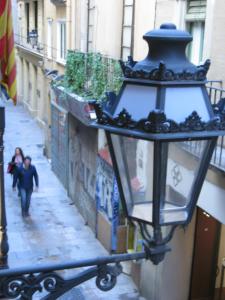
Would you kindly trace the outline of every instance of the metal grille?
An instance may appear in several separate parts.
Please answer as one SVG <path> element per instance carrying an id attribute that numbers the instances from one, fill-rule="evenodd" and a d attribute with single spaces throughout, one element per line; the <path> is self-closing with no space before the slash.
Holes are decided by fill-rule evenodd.
<path id="1" fill-rule="evenodd" d="M 216 147 L 212 158 L 211 163 L 212 164 L 216 166 L 225 171 L 225 143 L 224 136 L 220 137 L 218 139 L 217 147 Z M 220 81 L 213 81 L 209 83 L 208 91 L 210 99 L 212 104 L 216 104 L 220 99 L 225 97 L 225 91 L 222 87 L 222 82 Z"/>
<path id="2" fill-rule="evenodd" d="M 211 162 L 211 165 L 213 165 L 224 171 L 225 171 L 225 141 L 223 136 L 218 138 L 218 140 L 217 147 L 215 148 Z M 220 99 L 225 97 L 225 89 L 222 88 L 222 81 L 209 81 L 207 85 L 207 88 L 210 99 L 212 104 L 216 104 Z M 202 151 L 203 141 L 198 141 L 200 142 L 189 142 L 185 143 L 185 149 L 190 152 L 196 156 L 200 156 L 200 154 Z"/>
<path id="3" fill-rule="evenodd" d="M 187 4 L 187 10 L 186 19 L 191 20 L 196 20 L 205 19 L 206 15 L 206 11 L 207 1 L 205 0 L 189 0 Z"/>
<path id="4" fill-rule="evenodd" d="M 205 13 L 206 11 L 206 0 L 190 0 L 188 3 L 188 8 L 187 12 L 188 14 L 201 13 Z"/>
<path id="5" fill-rule="evenodd" d="M 58 177 L 65 187 L 67 189 L 68 181 L 68 126 L 68 117 L 67 113 L 62 110 L 55 105 L 53 103 L 51 106 L 52 121 L 51 130 L 52 149 L 51 147 L 52 163 L 52 168 Z"/>

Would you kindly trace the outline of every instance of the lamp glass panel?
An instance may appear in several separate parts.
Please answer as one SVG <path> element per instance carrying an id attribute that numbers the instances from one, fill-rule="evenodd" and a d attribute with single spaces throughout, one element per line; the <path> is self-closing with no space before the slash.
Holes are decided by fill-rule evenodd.
<path id="1" fill-rule="evenodd" d="M 152 221 L 152 210 L 153 188 L 153 164 L 154 160 L 153 157 L 154 143 L 149 141 L 141 140 L 112 134 L 111 137 L 118 168 L 121 183 L 127 207 L 128 213 L 131 217 L 141 219 L 151 223 Z"/>
<path id="2" fill-rule="evenodd" d="M 164 111 L 168 119 L 171 119 L 179 123 L 185 121 L 185 119 L 195 111 L 196 111 L 203 121 L 209 121 L 210 118 L 209 109 L 206 103 L 207 103 L 208 99 L 205 99 L 201 87 L 166 87 L 165 102 L 165 107 Z"/>
<path id="3" fill-rule="evenodd" d="M 132 84 L 127 84 L 124 89 L 123 91 L 119 102 L 114 113 L 114 116 L 116 116 L 125 108 L 134 120 L 139 120 L 143 118 L 147 118 L 150 112 L 156 108 L 156 104 L 157 88 L 155 87 L 142 85 Z"/>
<path id="4" fill-rule="evenodd" d="M 176 142 L 164 143 L 165 147 L 167 147 L 168 155 L 166 167 L 162 171 L 162 173 L 165 172 L 166 176 L 165 185 L 161 190 L 160 211 L 160 220 L 161 224 L 166 223 L 185 222 L 188 217 L 188 212 L 190 208 L 191 195 L 193 190 L 193 186 L 197 175 L 202 158 L 204 152 L 207 145 L 207 141 L 188 141 L 186 142 Z M 165 175 L 161 173 L 162 181 Z"/>

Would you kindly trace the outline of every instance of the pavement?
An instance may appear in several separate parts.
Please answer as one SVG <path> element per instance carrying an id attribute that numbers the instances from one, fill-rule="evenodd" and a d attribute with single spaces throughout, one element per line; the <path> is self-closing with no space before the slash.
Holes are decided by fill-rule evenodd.
<path id="1" fill-rule="evenodd" d="M 36 266 L 49 263 L 79 261 L 81 259 L 93 258 L 97 256 L 107 255 L 107 252 L 95 237 L 91 229 L 87 226 L 62 185 L 51 169 L 51 165 L 47 159 L 43 154 L 43 145 L 44 135 L 42 129 L 38 126 L 36 122 L 25 110 L 22 105 L 13 106 L 11 102 L 6 102 L 6 126 L 4 138 L 5 150 L 5 183 L 7 218 L 8 225 L 7 229 L 10 249 L 9 252 L 9 268 L 24 266 Z M 30 211 L 31 217 L 23 219 L 21 215 L 20 200 L 15 192 L 12 191 L 12 179 L 10 175 L 6 173 L 7 163 L 10 161 L 16 147 L 21 147 L 24 151 L 26 155 L 31 155 L 33 163 L 36 167 L 38 171 L 40 180 L 40 187 L 38 193 L 33 193 Z M 130 276 L 122 274 L 118 277 L 118 282 L 115 288 L 108 292 L 103 292 L 97 289 L 94 279 L 84 283 L 60 298 L 62 300 L 76 300 L 80 299 L 91 300 L 102 300 L 106 299 L 115 300 L 134 300 L 143 299 L 140 295 Z M 37 294 L 32 299 L 41 299 L 43 295 Z"/>

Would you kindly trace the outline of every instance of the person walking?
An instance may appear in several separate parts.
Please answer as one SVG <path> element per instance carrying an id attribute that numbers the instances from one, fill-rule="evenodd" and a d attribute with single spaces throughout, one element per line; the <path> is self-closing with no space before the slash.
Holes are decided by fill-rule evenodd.
<path id="1" fill-rule="evenodd" d="M 9 162 L 10 168 L 10 172 L 7 172 L 13 175 L 13 180 L 18 169 L 19 168 L 23 165 L 24 159 L 24 155 L 23 151 L 20 147 L 16 147 L 15 152 L 15 153 L 12 158 L 10 164 Z M 20 196 L 20 191 L 19 180 L 17 183 L 18 192 L 18 196 Z"/>
<path id="2" fill-rule="evenodd" d="M 13 190 L 16 190 L 16 185 L 18 181 L 19 183 L 21 196 L 21 200 L 22 216 L 25 217 L 29 216 L 29 210 L 31 199 L 32 194 L 33 192 L 33 188 L 34 182 L 35 180 L 36 190 L 37 192 L 39 185 L 39 179 L 37 171 L 34 165 L 31 164 L 31 157 L 27 155 L 24 159 L 24 162 L 22 166 L 18 168 L 15 174 L 13 181 Z"/>

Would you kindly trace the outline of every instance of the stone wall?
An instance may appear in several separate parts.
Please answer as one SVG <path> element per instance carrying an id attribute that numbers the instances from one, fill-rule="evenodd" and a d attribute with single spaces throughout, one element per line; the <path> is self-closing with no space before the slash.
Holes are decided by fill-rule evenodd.
<path id="1" fill-rule="evenodd" d="M 86 100 L 74 94 L 68 93 L 61 87 L 54 87 L 51 92 L 51 146 L 52 168 L 66 188 L 70 197 L 77 208 L 84 218 L 85 223 L 90 226 L 98 238 L 109 252 L 122 252 L 126 251 L 126 236 L 127 228 L 124 224 L 124 220 L 119 205 L 119 195 L 111 160 L 104 136 L 101 132 L 95 129 L 90 126 L 90 108 Z"/>
<path id="2" fill-rule="evenodd" d="M 69 195 L 72 199 L 87 223 L 92 229 L 94 232 L 96 229 L 96 204 L 95 199 L 96 177 L 96 160 L 98 147 L 97 144 L 97 130 L 95 129 L 89 128 L 84 125 L 73 116 L 70 113 L 69 118 L 69 153 L 68 162 L 69 160 L 68 169 L 68 191 Z"/>
<path id="3" fill-rule="evenodd" d="M 52 103 L 51 110 L 52 116 L 51 139 L 51 150 L 52 164 L 52 168 L 55 173 L 63 184 L 67 190 L 68 184 L 68 113 L 62 108 L 56 104 Z"/>

